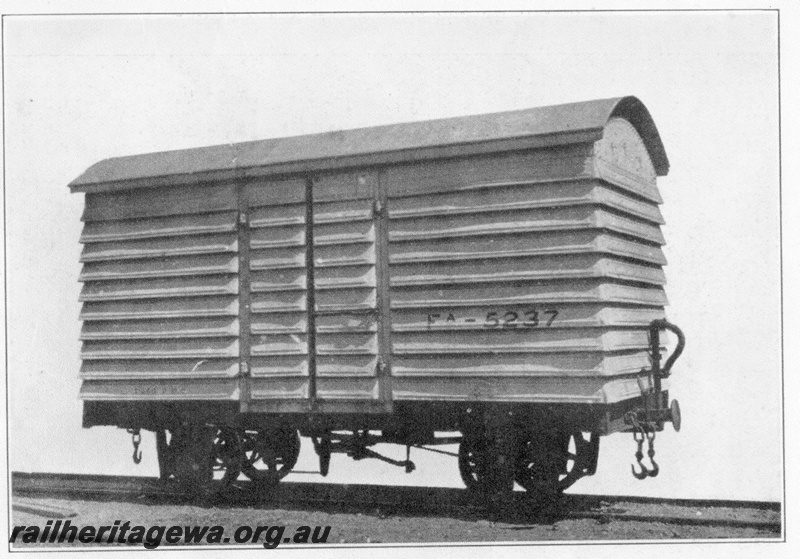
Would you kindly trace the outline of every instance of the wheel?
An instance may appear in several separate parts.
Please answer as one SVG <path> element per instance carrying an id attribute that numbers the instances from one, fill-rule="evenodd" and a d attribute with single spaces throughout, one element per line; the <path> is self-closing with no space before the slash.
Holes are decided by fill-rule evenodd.
<path id="1" fill-rule="evenodd" d="M 520 441 L 514 477 L 516 482 L 528 492 L 543 497 L 553 497 L 563 492 L 583 476 L 593 474 L 598 452 L 599 438 L 596 434 L 591 434 L 589 441 L 585 439 L 583 433 L 578 431 L 571 433 L 549 431 L 530 434 Z"/>
<path id="2" fill-rule="evenodd" d="M 235 429 L 226 426 L 204 425 L 189 425 L 175 430 L 168 443 L 166 431 L 157 432 L 157 445 L 162 479 L 173 478 L 190 493 L 200 495 L 212 495 L 220 492 L 239 476 L 244 458 L 239 436 Z"/>
<path id="3" fill-rule="evenodd" d="M 216 431 L 213 443 L 212 452 L 213 462 L 212 460 L 213 478 L 220 481 L 223 485 L 227 485 L 236 480 L 241 472 L 245 457 L 239 435 L 235 429 L 228 427 L 218 427 Z"/>
<path id="4" fill-rule="evenodd" d="M 478 437 L 470 436 L 464 436 L 459 446 L 458 457 L 458 465 L 461 478 L 468 490 L 480 490 L 485 489 L 486 480 L 485 469 L 485 442 Z"/>
<path id="5" fill-rule="evenodd" d="M 244 458 L 241 469 L 244 474 L 259 485 L 273 485 L 289 474 L 297 461 L 300 449 L 300 437 L 296 430 L 285 428 L 276 430 L 245 430 L 242 439 L 242 448 L 244 452 Z"/>

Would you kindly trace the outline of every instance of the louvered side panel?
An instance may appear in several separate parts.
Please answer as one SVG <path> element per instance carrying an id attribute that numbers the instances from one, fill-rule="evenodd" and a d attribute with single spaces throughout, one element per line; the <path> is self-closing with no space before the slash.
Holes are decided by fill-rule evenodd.
<path id="1" fill-rule="evenodd" d="M 410 262 L 393 266 L 392 286 L 396 287 L 439 284 L 451 284 L 503 283 L 525 281 L 564 280 L 576 278 L 602 277 L 617 280 L 662 285 L 666 282 L 663 273 L 659 268 L 639 265 L 595 254 L 584 255 L 564 255 L 537 257 L 514 257 L 491 259 L 466 257 L 458 262 L 428 262 L 420 263 Z"/>
<path id="2" fill-rule="evenodd" d="M 541 172 L 493 165 L 478 178 L 462 175 L 460 183 L 430 169 L 425 173 L 386 170 L 387 178 L 403 195 L 389 199 L 389 225 L 392 326 L 393 396 L 398 399 L 606 402 L 639 394 L 633 376 L 649 366 L 647 324 L 664 316 L 664 257 L 658 194 L 653 185 L 615 184 L 582 174 L 558 177 L 558 181 L 519 180 Z M 405 187 L 398 183 L 412 175 L 423 182 Z M 522 165 L 529 160 L 519 155 L 514 161 Z"/>
<path id="3" fill-rule="evenodd" d="M 414 286 L 392 290 L 392 309 L 425 309 L 429 307 L 465 307 L 484 304 L 497 305 L 508 305 L 516 303 L 546 306 L 556 303 L 565 304 L 591 302 L 627 305 L 642 305 L 662 307 L 668 303 L 663 288 L 607 283 L 603 277 L 587 280 L 574 280 L 554 282 L 528 282 L 517 285 L 500 285 L 480 284 L 473 286 L 468 285 Z"/>
<path id="4" fill-rule="evenodd" d="M 514 235 L 524 233 L 542 233 L 552 231 L 575 231 L 585 229 L 602 229 L 658 245 L 664 245 L 664 239 L 657 225 L 602 208 L 590 206 L 572 207 L 540 208 L 529 210 L 519 210 L 491 213 L 482 211 L 471 214 L 443 217 L 424 217 L 393 220 L 390 240 L 395 241 L 409 240 L 466 238 L 505 235 Z"/>
<path id="5" fill-rule="evenodd" d="M 373 209 L 373 186 L 368 178 L 344 175 L 324 178 L 314 183 L 314 264 L 316 319 L 316 397 L 322 401 L 349 400 L 377 400 L 380 396 L 378 375 L 379 340 L 376 254 L 376 237 L 377 231 Z"/>
<path id="6" fill-rule="evenodd" d="M 150 189 L 145 192 L 134 190 L 109 193 L 98 193 L 87 195 L 83 216 L 85 222 L 102 222 L 146 218 L 163 217 L 168 220 L 174 220 L 176 216 L 189 216 L 204 215 L 227 210 L 234 211 L 237 207 L 237 185 L 233 183 L 213 185 L 173 186 L 168 188 Z"/>
<path id="7" fill-rule="evenodd" d="M 492 189 L 498 185 L 524 185 L 570 181 L 593 177 L 592 144 L 576 144 L 543 150 L 536 150 L 467 157 L 397 166 L 389 169 L 381 178 L 390 196 L 395 197 L 417 196 L 468 190 Z"/>
<path id="8" fill-rule="evenodd" d="M 396 198 L 391 208 L 392 217 L 405 218 L 431 216 L 440 218 L 446 216 L 484 212 L 491 213 L 530 209 L 593 205 L 602 205 L 657 224 L 664 224 L 658 205 L 633 199 L 625 191 L 594 178 L 584 178 L 547 183 L 536 182 L 475 184 L 470 187 L 468 196 L 463 196 L 463 190 L 452 192 L 424 193 L 424 196 L 408 196 Z M 438 190 L 436 185 L 429 185 L 432 191 Z"/>
<path id="9" fill-rule="evenodd" d="M 250 266 L 250 397 L 252 401 L 294 401 L 307 399 L 310 395 L 310 360 L 308 318 L 307 244 L 306 223 L 305 185 L 303 181 L 292 180 L 258 183 L 249 186 L 247 194 L 249 203 Z"/>
<path id="10" fill-rule="evenodd" d="M 576 328 L 587 329 L 615 327 L 619 328 L 638 327 L 664 317 L 663 309 L 651 307 L 621 307 L 608 302 L 597 303 L 571 304 L 565 303 L 561 305 L 561 311 L 547 310 L 547 305 L 541 306 L 539 311 L 534 311 L 530 306 L 522 305 L 509 312 L 509 316 L 497 317 L 505 330 L 515 330 L 543 325 L 556 320 L 562 328 Z M 449 312 L 439 311 L 421 315 L 412 308 L 397 307 L 393 312 L 393 329 L 397 332 L 432 333 L 440 331 L 460 330 L 465 333 L 487 331 L 487 326 L 493 325 L 494 321 L 491 317 L 487 325 L 486 317 L 496 310 L 494 306 L 477 306 L 466 301 L 463 307 L 455 307 Z"/>
<path id="11" fill-rule="evenodd" d="M 205 198 L 185 199 L 188 192 L 170 191 L 87 195 L 83 234 L 81 311 L 82 329 L 82 398 L 97 400 L 226 400 L 238 398 L 239 325 L 238 320 L 238 250 L 234 192 L 232 186 L 204 187 Z"/>
<path id="12" fill-rule="evenodd" d="M 401 377 L 393 382 L 393 397 L 398 400 L 457 401 L 509 402 L 551 404 L 611 404 L 641 396 L 641 390 L 638 383 L 634 378 L 583 377 L 573 378 L 561 376 L 533 377 L 527 374 L 517 376 L 499 378 L 495 375 L 480 377 L 453 376 L 445 379 L 428 377 L 416 378 Z"/>
<path id="13" fill-rule="evenodd" d="M 496 260 L 520 257 L 533 257 L 557 255 L 581 255 L 591 253 L 617 256 L 644 264 L 664 265 L 666 261 L 659 246 L 649 245 L 607 232 L 599 232 L 595 230 L 563 231 L 480 237 L 461 239 L 422 239 L 405 242 L 398 241 L 393 244 L 392 262 L 398 265 L 409 262 L 420 262 L 438 263 L 463 261 L 467 259 L 476 260 Z"/>

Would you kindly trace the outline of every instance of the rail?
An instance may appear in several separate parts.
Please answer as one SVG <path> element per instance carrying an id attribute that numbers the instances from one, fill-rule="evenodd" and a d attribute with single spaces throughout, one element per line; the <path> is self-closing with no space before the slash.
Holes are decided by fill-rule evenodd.
<path id="1" fill-rule="evenodd" d="M 601 522 L 621 521 L 751 529 L 780 533 L 782 526 L 780 518 L 781 503 L 766 501 L 679 499 L 599 495 L 565 494 L 559 502 L 543 507 L 532 502 L 523 492 L 516 492 L 508 504 L 506 517 L 519 521 L 553 522 L 565 519 L 595 519 Z M 487 508 L 467 491 L 461 489 L 422 487 L 363 485 L 340 485 L 327 483 L 283 482 L 266 493 L 256 493 L 251 482 L 237 480 L 229 491 L 205 498 L 205 504 L 219 507 L 252 506 L 277 506 L 291 508 L 312 508 L 320 510 L 371 511 L 378 509 L 395 513 L 430 514 L 473 517 L 489 514 Z M 142 502 L 145 498 L 156 504 L 177 504 L 190 502 L 196 498 L 182 491 L 178 485 L 147 477 L 13 472 L 12 477 L 12 494 L 18 497 L 51 497 L 87 500 Z M 753 518 L 745 519 L 730 518 L 731 509 L 752 511 Z M 666 507 L 673 511 L 668 514 L 647 511 Z M 765 513 L 772 519 L 754 518 Z M 697 516 L 698 508 L 703 510 L 702 516 Z"/>

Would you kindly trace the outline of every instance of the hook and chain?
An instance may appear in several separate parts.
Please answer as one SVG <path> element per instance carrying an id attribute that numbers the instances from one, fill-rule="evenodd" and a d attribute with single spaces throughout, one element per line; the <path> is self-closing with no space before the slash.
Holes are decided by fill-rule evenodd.
<path id="1" fill-rule="evenodd" d="M 650 463 L 651 461 L 652 467 L 648 473 L 648 477 L 656 477 L 659 472 L 659 465 L 654 461 L 655 451 L 654 444 L 656 433 L 653 429 L 645 432 L 648 442 L 648 452 L 647 452 Z"/>
<path id="2" fill-rule="evenodd" d="M 649 427 L 645 428 L 638 420 L 635 414 L 630 413 L 626 418 L 633 428 L 633 436 L 634 440 L 637 444 L 637 450 L 634 455 L 641 471 L 637 471 L 635 466 L 631 464 L 631 469 L 633 476 L 637 479 L 642 480 L 648 477 L 656 477 L 660 470 L 658 464 L 654 461 L 655 452 L 654 443 L 656 435 L 655 430 Z M 644 456 L 643 447 L 646 439 L 648 443 L 648 448 L 647 455 L 652 467 L 648 468 L 643 462 Z"/>
<path id="3" fill-rule="evenodd" d="M 137 429 L 128 429 L 127 432 L 132 435 L 133 453 L 132 457 L 134 464 L 140 464 L 142 458 L 142 454 L 139 448 L 141 442 L 141 438 L 140 429 L 136 428 Z"/>

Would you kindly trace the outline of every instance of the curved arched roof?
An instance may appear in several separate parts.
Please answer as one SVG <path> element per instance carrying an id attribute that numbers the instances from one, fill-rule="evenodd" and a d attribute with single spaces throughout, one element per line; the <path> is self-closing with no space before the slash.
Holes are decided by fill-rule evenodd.
<path id="1" fill-rule="evenodd" d="M 649 112 L 643 103 L 633 95 L 617 99 L 609 118 L 614 117 L 624 118 L 633 124 L 642 139 L 647 149 L 658 176 L 667 175 L 669 168 L 669 162 L 661 138 L 654 122 Z"/>
<path id="2" fill-rule="evenodd" d="M 602 138 L 604 126 L 611 117 L 622 117 L 631 122 L 642 138 L 658 175 L 666 175 L 669 163 L 655 123 L 643 103 L 635 97 L 629 96 L 489 114 L 381 126 L 274 139 L 112 158 L 94 164 L 68 186 L 75 192 L 109 191 L 174 184 L 185 184 L 242 177 L 310 172 L 328 169 L 386 164 L 417 160 L 592 142 Z"/>

